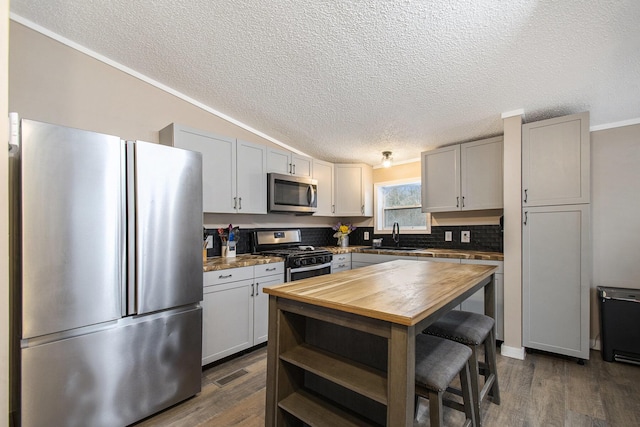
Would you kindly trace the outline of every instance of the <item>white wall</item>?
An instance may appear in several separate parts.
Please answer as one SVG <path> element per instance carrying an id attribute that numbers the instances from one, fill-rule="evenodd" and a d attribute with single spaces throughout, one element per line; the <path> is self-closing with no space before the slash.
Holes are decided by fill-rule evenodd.
<path id="1" fill-rule="evenodd" d="M 591 134 L 591 180 L 592 195 L 591 200 L 592 218 L 593 278 L 591 294 L 591 338 L 596 339 L 599 333 L 599 315 L 597 301 L 596 286 L 624 287 L 640 289 L 640 124 L 593 132 Z"/>

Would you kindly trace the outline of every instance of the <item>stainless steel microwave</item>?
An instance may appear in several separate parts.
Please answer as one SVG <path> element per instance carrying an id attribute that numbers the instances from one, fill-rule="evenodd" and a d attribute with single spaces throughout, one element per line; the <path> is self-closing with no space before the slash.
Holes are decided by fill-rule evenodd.
<path id="1" fill-rule="evenodd" d="M 317 209 L 317 180 L 305 177 L 298 177 L 290 175 L 272 173 L 268 173 L 268 212 L 291 213 L 306 215 L 312 215 Z"/>

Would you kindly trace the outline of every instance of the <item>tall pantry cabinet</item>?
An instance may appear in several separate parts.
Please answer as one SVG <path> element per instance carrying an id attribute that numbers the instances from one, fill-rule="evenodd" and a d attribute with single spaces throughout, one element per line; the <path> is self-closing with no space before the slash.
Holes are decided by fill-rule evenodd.
<path id="1" fill-rule="evenodd" d="M 526 347 L 584 359 L 589 359 L 590 219 L 590 152 L 589 113 L 585 112 L 573 115 L 525 124 L 522 129 L 522 143 L 523 293 L 523 344 Z"/>

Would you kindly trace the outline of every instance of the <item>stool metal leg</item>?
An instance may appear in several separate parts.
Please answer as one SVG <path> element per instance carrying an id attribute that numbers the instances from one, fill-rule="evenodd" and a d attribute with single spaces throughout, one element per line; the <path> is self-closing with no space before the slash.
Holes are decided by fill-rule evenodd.
<path id="1" fill-rule="evenodd" d="M 440 427 L 444 426 L 443 413 L 443 396 L 444 392 L 437 392 L 429 390 L 429 394 L 428 401 L 429 399 L 430 421 L 430 426 L 436 427 Z"/>
<path id="2" fill-rule="evenodd" d="M 485 342 L 485 362 L 487 366 L 486 373 L 489 374 L 485 376 L 486 380 L 494 381 L 488 392 L 491 397 L 492 395 L 492 402 L 496 404 L 500 404 L 500 395 L 498 381 L 495 335 L 493 330 L 491 330 Z"/>
<path id="3" fill-rule="evenodd" d="M 468 347 L 472 350 L 472 354 L 469 361 L 470 375 L 470 380 L 472 392 L 472 400 L 475 414 L 474 415 L 476 425 L 481 426 L 482 422 L 480 410 L 480 398 L 481 400 L 479 389 L 480 391 L 479 382 L 479 366 L 477 350 L 477 346 L 472 345 Z"/>
<path id="4" fill-rule="evenodd" d="M 470 368 L 469 370 L 470 361 L 468 361 L 464 368 L 460 371 L 460 379 L 463 396 L 464 406 L 464 410 L 467 420 L 465 426 L 469 425 L 475 427 L 478 425 L 474 410 L 475 402 L 472 396 L 473 394 L 470 379 Z"/>

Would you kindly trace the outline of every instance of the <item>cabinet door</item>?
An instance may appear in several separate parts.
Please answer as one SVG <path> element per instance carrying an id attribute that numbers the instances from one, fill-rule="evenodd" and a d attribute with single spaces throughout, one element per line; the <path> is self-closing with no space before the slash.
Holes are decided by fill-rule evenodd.
<path id="1" fill-rule="evenodd" d="M 444 212 L 460 210 L 461 205 L 460 194 L 460 144 L 421 153 L 422 166 L 422 212 Z"/>
<path id="2" fill-rule="evenodd" d="M 292 170 L 292 174 L 298 176 L 311 178 L 313 174 L 313 163 L 312 158 L 292 153 L 291 156 Z"/>
<path id="3" fill-rule="evenodd" d="M 495 304 L 494 309 L 495 317 L 495 325 L 496 339 L 503 339 L 504 298 L 503 272 L 503 261 L 479 260 L 470 260 L 462 259 L 460 263 L 465 264 L 490 265 L 498 266 L 499 270 L 494 274 Z M 481 289 L 462 303 L 460 307 L 463 310 L 477 313 L 484 314 L 484 289 Z"/>
<path id="4" fill-rule="evenodd" d="M 266 276 L 255 279 L 255 285 L 253 302 L 254 304 L 253 340 L 253 346 L 267 341 L 268 335 L 268 295 L 263 290 L 265 286 L 270 286 L 283 283 L 283 276 L 279 274 L 275 276 Z"/>
<path id="5" fill-rule="evenodd" d="M 250 347 L 253 345 L 253 299 L 251 295 L 253 280 L 242 280 L 221 285 L 205 287 L 203 303 L 203 323 L 202 366 Z"/>
<path id="6" fill-rule="evenodd" d="M 590 287 L 588 258 L 589 250 L 589 204 L 526 208 L 523 212 L 523 345 L 528 347 L 585 359 L 589 358 L 589 291 Z"/>
<path id="7" fill-rule="evenodd" d="M 240 140 L 237 140 L 237 212 L 251 214 L 267 214 L 267 202 L 266 198 L 267 190 L 266 167 L 266 147 L 264 146 Z"/>
<path id="8" fill-rule="evenodd" d="M 503 208 L 503 145 L 502 136 L 489 139 L 467 143 L 460 145 L 461 164 L 461 198 L 460 205 L 462 210 L 499 209 Z"/>
<path id="9" fill-rule="evenodd" d="M 291 174 L 292 169 L 290 152 L 289 151 L 277 149 L 278 148 L 269 147 L 267 150 L 267 172 L 279 173 L 282 174 Z"/>
<path id="10" fill-rule="evenodd" d="M 523 207 L 534 206 L 589 203 L 590 197 L 590 184 L 589 180 L 590 156 L 589 112 L 552 119 L 527 124 L 523 126 L 522 165 Z"/>
<path id="11" fill-rule="evenodd" d="M 334 195 L 334 164 L 314 159 L 313 162 L 313 178 L 317 180 L 317 210 L 314 216 L 333 216 L 335 210 Z"/>
<path id="12" fill-rule="evenodd" d="M 335 211 L 335 216 L 373 216 L 373 175 L 371 166 L 363 164 L 334 164 L 334 189 Z"/>
<path id="13" fill-rule="evenodd" d="M 176 147 L 196 151 L 202 153 L 203 175 L 203 211 L 214 213 L 234 213 L 234 199 L 236 192 L 236 140 L 176 124 L 172 124 L 160 131 L 160 142 L 165 145 L 172 145 Z"/>

